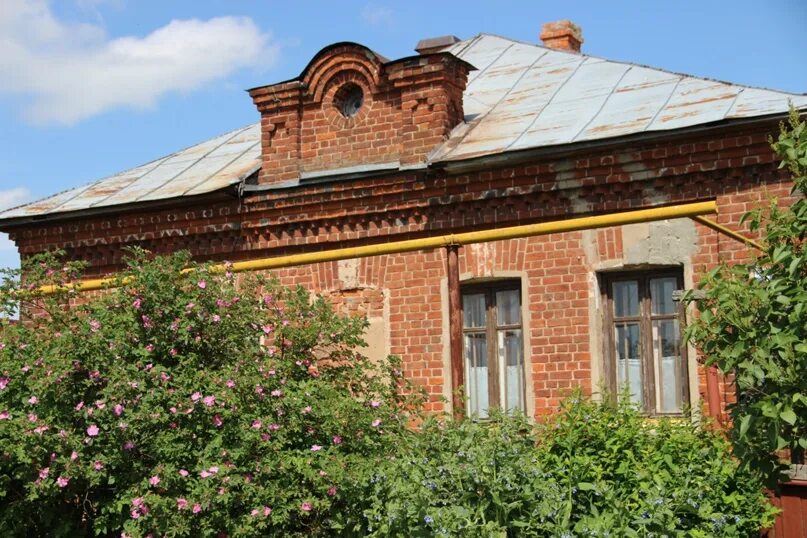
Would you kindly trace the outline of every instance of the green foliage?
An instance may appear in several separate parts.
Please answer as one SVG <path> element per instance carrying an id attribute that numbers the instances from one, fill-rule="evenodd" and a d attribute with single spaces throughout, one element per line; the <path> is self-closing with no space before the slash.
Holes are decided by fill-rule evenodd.
<path id="1" fill-rule="evenodd" d="M 522 417 L 498 416 L 484 423 L 427 418 L 419 429 L 410 428 L 413 419 L 420 420 L 421 394 L 403 380 L 396 360 L 373 364 L 356 352 L 366 322 L 337 316 L 327 302 L 299 289 L 289 291 L 262 277 L 248 277 L 237 283 L 234 275 L 191 264 L 186 254 L 152 260 L 136 251 L 114 289 L 79 306 L 70 289 L 45 298 L 37 290 L 39 285 L 75 280 L 81 267 L 63 267 L 47 256 L 28 269 L 25 286 L 9 280 L 0 294 L 8 314 L 23 302 L 24 322 L 3 325 L 0 337 L 0 534 L 4 536 L 420 536 L 747 536 L 770 522 L 772 512 L 755 478 L 737 467 L 722 437 L 685 421 L 648 422 L 632 408 L 597 404 L 577 397 L 566 402 L 557 418 L 537 428 Z"/>
<path id="2" fill-rule="evenodd" d="M 751 263 L 719 267 L 707 275 L 700 285 L 705 291 L 705 298 L 696 302 L 701 313 L 698 320 L 688 328 L 688 335 L 702 351 L 707 365 L 716 365 L 722 373 L 734 373 L 739 399 L 730 409 L 733 424 L 731 434 L 735 452 L 744 464 L 762 472 L 771 487 L 775 486 L 784 467 L 778 455 L 787 448 L 796 460 L 803 457 L 807 442 L 807 253 L 805 241 L 807 226 L 807 127 L 793 110 L 788 126 L 783 125 L 778 139 L 771 145 L 782 159 L 781 168 L 786 168 L 792 173 L 797 200 L 790 208 L 780 208 L 774 201 L 765 211 L 757 210 L 747 215 L 751 228 L 764 232 L 764 250 Z"/>
<path id="3" fill-rule="evenodd" d="M 360 535 L 383 537 L 452 536 L 532 537 L 585 536 L 676 536 L 715 537 L 758 536 L 760 528 L 771 523 L 774 512 L 768 503 L 758 480 L 737 467 L 726 441 L 718 434 L 685 420 L 649 421 L 628 405 L 603 405 L 575 397 L 565 402 L 558 416 L 537 429 L 520 417 L 499 416 L 488 422 L 443 423 L 430 418 L 420 435 L 410 437 L 407 444 L 373 473 L 364 498 L 370 499 Z"/>
<path id="4" fill-rule="evenodd" d="M 37 285 L 74 279 L 77 269 L 60 267 L 52 258 L 40 259 L 26 272 L 26 286 L 7 281 L 3 294 L 7 311 L 23 300 L 30 316 L 22 323 L 3 326 L 0 359 L 0 535 L 111 535 L 210 536 L 226 530 L 230 536 L 278 535 L 303 537 L 324 530 L 330 517 L 346 510 L 339 484 L 355 462 L 389 450 L 407 423 L 409 400 L 401 396 L 403 384 L 396 361 L 374 364 L 353 351 L 360 342 L 365 321 L 336 316 L 326 300 L 312 299 L 304 289 L 286 290 L 263 278 L 248 278 L 237 287 L 232 273 L 214 274 L 202 266 L 183 272 L 190 264 L 186 255 L 149 261 L 137 251 L 118 280 L 122 286 L 82 306 L 65 308 L 74 293 L 66 291 L 47 299 L 36 294 Z"/>

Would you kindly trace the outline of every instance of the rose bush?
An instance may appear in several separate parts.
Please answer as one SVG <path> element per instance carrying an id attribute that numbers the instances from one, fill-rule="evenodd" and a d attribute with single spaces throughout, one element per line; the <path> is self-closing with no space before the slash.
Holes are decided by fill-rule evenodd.
<path id="1" fill-rule="evenodd" d="M 355 462 L 392 449 L 395 438 L 405 426 L 411 398 L 401 396 L 404 385 L 395 360 L 374 365 L 353 350 L 361 343 L 364 320 L 336 316 L 326 300 L 313 300 L 303 289 L 287 290 L 262 277 L 248 277 L 237 285 L 233 273 L 214 274 L 202 265 L 183 272 L 191 264 L 185 254 L 148 261 L 143 252 L 135 252 L 117 287 L 81 306 L 65 307 L 76 294 L 67 290 L 47 298 L 36 292 L 37 285 L 75 279 L 80 268 L 56 264 L 53 258 L 39 260 L 26 272 L 26 286 L 8 280 L 3 295 L 7 311 L 22 301 L 24 322 L 2 327 L 0 366 L 0 534 L 66 536 L 87 534 L 141 536 L 271 535 L 308 536 L 328 527 L 330 517 L 346 512 L 340 484 Z"/>

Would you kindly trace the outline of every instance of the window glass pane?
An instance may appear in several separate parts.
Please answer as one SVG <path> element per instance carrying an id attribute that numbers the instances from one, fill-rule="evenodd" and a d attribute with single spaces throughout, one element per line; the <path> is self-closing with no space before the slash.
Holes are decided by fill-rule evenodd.
<path id="1" fill-rule="evenodd" d="M 487 418 L 489 405 L 488 388 L 487 338 L 485 333 L 465 333 L 464 342 L 466 373 L 467 410 L 469 415 L 475 414 L 482 418 Z"/>
<path id="2" fill-rule="evenodd" d="M 500 385 L 502 393 L 501 397 L 505 404 L 507 411 L 518 410 L 524 410 L 523 393 L 524 380 L 522 330 L 499 330 L 498 335 L 498 349 L 500 370 Z"/>
<path id="3" fill-rule="evenodd" d="M 463 324 L 465 328 L 474 328 L 485 327 L 486 323 L 486 303 L 484 294 L 479 293 L 477 294 L 465 294 L 462 299 L 463 307 Z"/>
<path id="4" fill-rule="evenodd" d="M 616 317 L 639 316 L 639 304 L 638 281 L 634 280 L 628 280 L 626 281 L 618 281 L 613 283 L 613 288 L 614 312 Z"/>
<path id="5" fill-rule="evenodd" d="M 520 324 L 520 303 L 518 290 L 505 290 L 496 292 L 496 305 L 498 321 L 498 325 L 513 325 Z"/>
<path id="6" fill-rule="evenodd" d="M 620 396 L 625 389 L 629 389 L 631 401 L 638 404 L 642 405 L 642 370 L 640 354 L 640 328 L 638 323 L 618 323 L 615 327 L 615 340 L 617 364 L 617 389 Z"/>
<path id="7" fill-rule="evenodd" d="M 677 289 L 677 279 L 673 277 L 665 277 L 661 278 L 654 278 L 650 279 L 650 288 L 652 311 L 653 314 L 674 314 L 676 311 L 674 302 L 672 298 L 673 291 Z"/>
<path id="8" fill-rule="evenodd" d="M 652 323 L 653 347 L 655 366 L 657 393 L 656 403 L 657 411 L 663 413 L 674 413 L 681 412 L 682 403 L 681 399 L 682 395 L 681 384 L 683 380 L 683 366 L 679 349 L 679 329 L 677 320 L 657 320 Z"/>

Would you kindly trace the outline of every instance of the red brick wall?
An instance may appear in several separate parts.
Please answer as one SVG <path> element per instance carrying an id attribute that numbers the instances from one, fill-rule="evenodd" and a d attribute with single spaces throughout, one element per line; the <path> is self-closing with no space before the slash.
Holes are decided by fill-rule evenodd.
<path id="1" fill-rule="evenodd" d="M 304 173 L 394 162 L 413 164 L 421 162 L 432 149 L 446 139 L 451 129 L 463 119 L 462 93 L 465 88 L 469 66 L 450 54 L 434 53 L 388 63 L 365 47 L 353 44 L 343 44 L 324 49 L 311 62 L 298 80 L 252 89 L 250 93 L 261 115 L 263 156 L 263 164 L 259 182 L 267 184 L 301 177 Z M 355 116 L 346 118 L 340 111 L 340 101 L 351 86 L 362 90 L 364 103 Z"/>
<path id="2" fill-rule="evenodd" d="M 779 170 L 765 137 L 777 127 L 772 123 L 755 128 L 725 129 L 683 139 L 653 142 L 544 158 L 512 166 L 453 175 L 442 171 L 396 173 L 369 178 L 284 188 L 233 200 L 172 209 L 128 211 L 119 214 L 28 225 L 11 231 L 23 256 L 48 249 L 65 248 L 71 258 L 89 260 L 93 276 L 111 271 L 120 264 L 123 246 L 139 245 L 159 253 L 188 248 L 200 259 L 239 260 L 548 220 L 577 215 L 715 198 L 720 210 L 717 221 L 740 231 L 740 215 L 775 195 L 787 202 L 790 184 L 785 173 Z M 550 411 L 567 390 L 578 385 L 592 391 L 592 350 L 589 337 L 590 323 L 591 268 L 584 262 L 590 234 L 579 232 L 490 244 L 486 252 L 462 247 L 459 268 L 464 275 L 479 277 L 514 271 L 526 277 L 530 332 L 524 348 L 531 363 L 531 389 L 536 415 Z M 445 391 L 445 345 L 441 280 L 445 278 L 444 252 L 438 250 L 363 259 L 358 268 L 360 287 L 377 290 L 384 298 L 352 297 L 377 313 L 381 301 L 388 301 L 390 350 L 404 358 L 408 374 L 428 388 L 435 409 Z M 695 279 L 721 261 L 739 261 L 747 255 L 747 247 L 698 225 L 698 248 L 690 261 Z M 330 294 L 342 306 L 352 296 L 341 291 L 335 262 L 277 271 L 280 280 Z M 625 254 L 620 230 L 615 228 L 594 232 L 595 248 L 602 260 L 618 260 Z M 699 389 L 703 395 L 706 383 L 701 371 Z M 723 403 L 732 396 L 724 389 Z"/>

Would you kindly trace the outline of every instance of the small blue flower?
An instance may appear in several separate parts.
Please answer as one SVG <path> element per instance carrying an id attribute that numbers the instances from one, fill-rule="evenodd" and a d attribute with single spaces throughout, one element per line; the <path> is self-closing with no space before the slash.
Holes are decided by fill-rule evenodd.
<path id="1" fill-rule="evenodd" d="M 433 519 L 432 517 L 427 515 L 427 516 L 424 517 L 424 521 L 426 524 L 430 524 L 433 523 Z"/>

